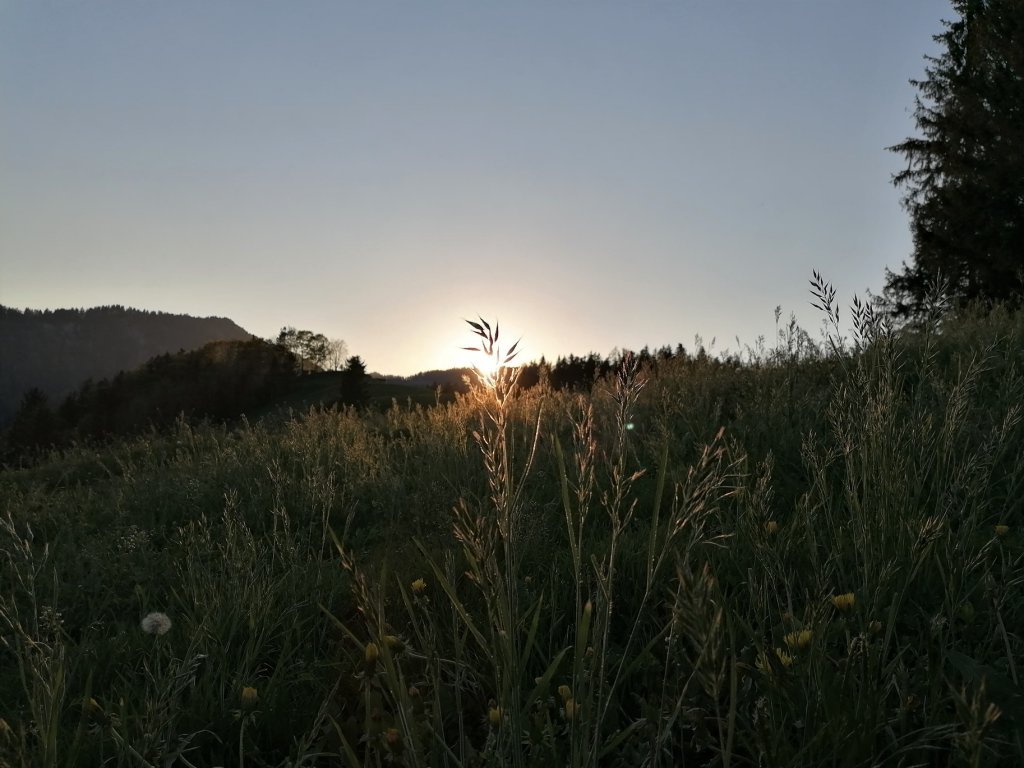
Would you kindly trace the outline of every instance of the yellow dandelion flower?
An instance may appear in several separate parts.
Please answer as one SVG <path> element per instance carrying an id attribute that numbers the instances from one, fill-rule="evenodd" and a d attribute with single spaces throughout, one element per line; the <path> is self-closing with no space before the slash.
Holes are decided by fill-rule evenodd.
<path id="1" fill-rule="evenodd" d="M 566 701 L 572 698 L 573 696 L 571 688 L 567 685 L 562 684 L 558 689 L 558 692 L 563 701 Z"/>
<path id="2" fill-rule="evenodd" d="M 572 697 L 565 701 L 564 708 L 565 718 L 570 721 L 574 719 L 579 710 L 579 706 Z"/>
<path id="3" fill-rule="evenodd" d="M 241 701 L 241 706 L 243 710 L 251 711 L 256 707 L 258 700 L 258 692 L 256 688 L 251 686 L 246 686 L 241 689 L 240 699 Z"/>
<path id="4" fill-rule="evenodd" d="M 771 668 L 768 658 L 764 652 L 759 652 L 755 662 L 755 666 L 757 670 L 766 675 L 770 674 Z"/>
<path id="5" fill-rule="evenodd" d="M 762 652 L 758 656 L 755 663 L 756 668 L 763 674 L 767 676 L 771 675 L 773 671 L 773 664 L 771 660 L 771 656 L 766 652 Z M 794 662 L 794 657 L 779 647 L 774 650 L 774 656 L 780 666 L 784 669 L 791 667 Z"/>
<path id="6" fill-rule="evenodd" d="M 788 633 L 784 637 L 785 644 L 790 648 L 801 649 L 805 649 L 810 645 L 813 638 L 813 632 L 809 628 Z"/>
<path id="7" fill-rule="evenodd" d="M 769 520 L 765 525 L 765 530 L 768 535 L 773 535 L 777 533 L 779 529 L 779 525 L 777 521 L 773 520 Z"/>
<path id="8" fill-rule="evenodd" d="M 851 592 L 839 594 L 832 597 L 831 601 L 835 608 L 841 611 L 848 611 L 853 608 L 855 601 L 855 595 Z"/>
<path id="9" fill-rule="evenodd" d="M 371 642 L 366 645 L 364 653 L 364 660 L 366 665 L 369 670 L 373 670 L 376 665 L 379 655 L 379 648 L 375 643 Z"/>
<path id="10" fill-rule="evenodd" d="M 877 634 L 881 632 L 883 628 L 883 626 L 881 622 L 877 620 L 872 620 L 868 625 L 868 630 L 873 634 Z"/>
<path id="11" fill-rule="evenodd" d="M 384 642 L 390 650 L 397 653 L 405 648 L 404 644 L 401 639 L 394 635 L 386 635 L 384 638 Z"/>
<path id="12" fill-rule="evenodd" d="M 780 663 L 785 668 L 789 668 L 794 663 L 794 657 L 782 649 L 777 647 L 775 650 L 776 657 Z"/>
<path id="13" fill-rule="evenodd" d="M 413 593 L 419 595 L 426 591 L 427 585 L 426 581 L 422 578 L 418 578 L 412 582 L 410 586 Z"/>
<path id="14" fill-rule="evenodd" d="M 488 720 L 491 726 L 498 727 L 502 723 L 503 711 L 501 707 L 495 705 L 490 707 L 488 711 Z"/>
<path id="15" fill-rule="evenodd" d="M 1006 536 L 1011 528 L 1007 525 L 1003 524 L 999 524 L 992 527 L 996 536 L 1001 537 Z"/>

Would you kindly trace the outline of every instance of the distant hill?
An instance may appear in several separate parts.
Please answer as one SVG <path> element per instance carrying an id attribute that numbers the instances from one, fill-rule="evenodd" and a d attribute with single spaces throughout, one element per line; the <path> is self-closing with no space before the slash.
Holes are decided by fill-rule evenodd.
<path id="1" fill-rule="evenodd" d="M 131 435 L 153 427 L 162 429 L 183 416 L 186 420 L 207 419 L 223 421 L 270 407 L 295 389 L 302 378 L 296 371 L 296 357 L 281 346 L 260 339 L 212 342 L 195 351 L 159 354 L 140 368 L 97 381 L 90 380 L 57 405 L 51 404 L 38 389 L 31 389 L 23 398 L 8 430 L 0 437 L 2 461 L 15 465 L 31 462 L 39 450 L 68 445 L 71 441 L 100 440 Z"/>
<path id="2" fill-rule="evenodd" d="M 415 386 L 435 388 L 439 387 L 451 391 L 466 391 L 465 377 L 473 378 L 473 368 L 453 368 L 452 369 L 424 371 L 411 376 L 401 377 L 385 377 L 389 380 L 396 381 Z"/>
<path id="3" fill-rule="evenodd" d="M 123 370 L 132 370 L 158 355 L 197 349 L 212 341 L 245 341 L 254 337 L 229 319 L 217 317 L 199 318 L 186 315 L 153 312 L 117 306 L 108 306 L 89 309 L 19 310 L 0 305 L 0 425 L 8 423 L 28 389 L 38 388 L 54 402 L 73 392 L 86 380 L 108 378 Z"/>

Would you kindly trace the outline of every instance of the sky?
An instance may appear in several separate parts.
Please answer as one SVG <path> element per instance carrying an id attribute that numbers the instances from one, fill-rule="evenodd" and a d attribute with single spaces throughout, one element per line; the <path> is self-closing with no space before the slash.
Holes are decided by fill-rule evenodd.
<path id="1" fill-rule="evenodd" d="M 885 267 L 896 269 L 912 252 L 908 220 L 890 179 L 904 161 L 885 149 L 914 133 L 912 78 L 920 78 L 942 21 L 953 14 L 948 0 L 718 0 L 455 2 L 207 0 L 0 0 L 0 304 L 21 308 L 124 306 L 231 319 L 258 336 L 271 337 L 288 325 L 343 339 L 375 372 L 405 374 L 463 363 L 472 338 L 464 318 L 500 319 L 505 337 L 520 337 L 523 359 L 682 343 L 693 350 L 697 334 L 717 352 L 774 338 L 776 306 L 816 335 L 821 318 L 809 305 L 808 281 L 815 268 L 835 285 L 843 301 L 883 287 Z"/>

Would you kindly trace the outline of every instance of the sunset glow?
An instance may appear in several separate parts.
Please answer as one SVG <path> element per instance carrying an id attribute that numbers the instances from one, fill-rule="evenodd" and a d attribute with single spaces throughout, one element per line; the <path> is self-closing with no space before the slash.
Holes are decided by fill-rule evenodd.
<path id="1" fill-rule="evenodd" d="M 494 379 L 502 367 L 498 358 L 495 355 L 489 356 L 478 354 L 473 363 L 473 368 L 484 381 Z"/>
<path id="2" fill-rule="evenodd" d="M 0 16 L 0 305 L 37 308 L 117 305 L 230 319 L 264 339 L 291 325 L 343 339 L 373 372 L 403 374 L 447 367 L 456 355 L 446 340 L 459 318 L 483 311 L 514 321 L 532 346 L 518 360 L 680 343 L 690 347 L 696 333 L 730 347 L 773 336 L 775 306 L 811 320 L 803 285 L 816 267 L 845 292 L 878 288 L 886 266 L 896 268 L 909 252 L 911 235 L 890 178 L 902 161 L 884 150 L 912 132 L 910 78 L 919 77 L 948 0 L 847 3 L 369 3 L 249 3 L 6 3 Z"/>

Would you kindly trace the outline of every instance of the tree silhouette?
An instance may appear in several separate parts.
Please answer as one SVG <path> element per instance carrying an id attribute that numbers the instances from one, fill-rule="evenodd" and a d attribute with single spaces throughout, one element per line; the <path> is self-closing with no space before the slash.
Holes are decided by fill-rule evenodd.
<path id="1" fill-rule="evenodd" d="M 341 390 L 341 399 L 344 404 L 360 406 L 365 404 L 368 399 L 367 376 L 366 365 L 358 355 L 349 358 L 346 362 L 346 367 L 342 373 Z"/>
<path id="2" fill-rule="evenodd" d="M 32 388 L 25 393 L 6 436 L 7 452 L 8 458 L 20 461 L 29 459 L 41 451 L 54 445 L 59 437 L 59 420 L 50 407 L 46 394 L 37 388 Z"/>
<path id="3" fill-rule="evenodd" d="M 894 184 L 905 189 L 904 206 L 910 215 L 914 242 L 913 263 L 898 274 L 887 272 L 886 300 L 897 315 L 918 316 L 925 308 L 933 283 L 945 282 L 949 298 L 958 305 L 975 300 L 1021 303 L 1021 271 L 1024 266 L 1024 3 L 1019 0 L 952 0 L 958 19 L 944 22 L 945 31 L 933 38 L 944 47 L 939 56 L 927 57 L 926 79 L 911 82 L 920 91 L 915 101 L 915 121 L 920 134 L 890 148 L 906 158 L 907 168 L 893 177 Z"/>
<path id="4" fill-rule="evenodd" d="M 342 339 L 338 338 L 331 338 L 328 343 L 328 353 L 326 359 L 326 366 L 329 370 L 338 371 L 342 371 L 346 361 L 348 349 L 346 342 Z"/>
<path id="5" fill-rule="evenodd" d="M 313 332 L 309 330 L 298 330 L 293 327 L 283 327 L 276 340 L 277 345 L 282 346 L 297 357 L 299 370 L 304 371 L 323 369 L 327 364 L 332 352 L 332 342 L 322 334 Z"/>

